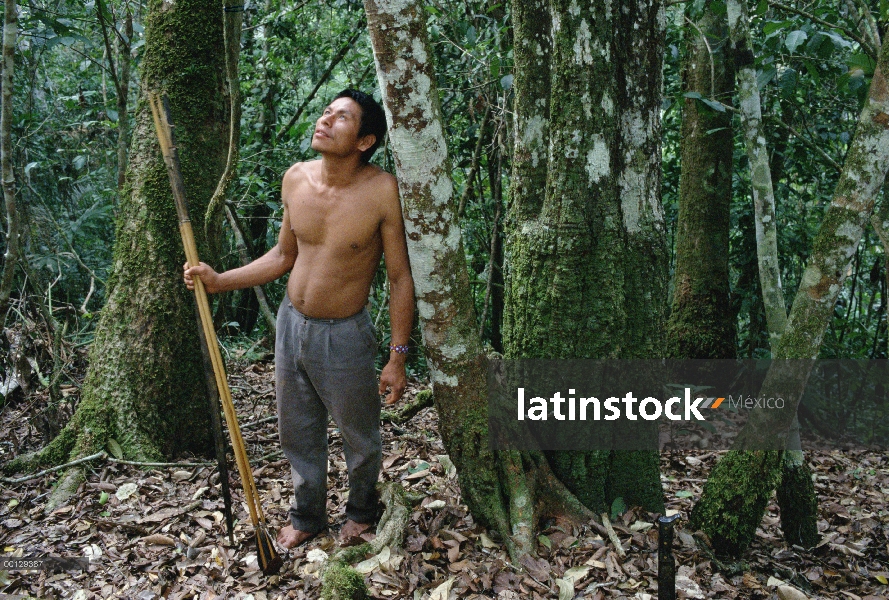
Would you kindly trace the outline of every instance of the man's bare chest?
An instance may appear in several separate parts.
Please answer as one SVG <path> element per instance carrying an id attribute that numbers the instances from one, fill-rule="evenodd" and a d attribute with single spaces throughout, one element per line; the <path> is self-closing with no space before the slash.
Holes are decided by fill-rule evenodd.
<path id="1" fill-rule="evenodd" d="M 364 250 L 379 243 L 380 214 L 373 202 L 351 195 L 343 195 L 338 197 L 320 196 L 309 193 L 298 193 L 285 200 L 287 203 L 291 230 L 301 247 L 311 246 L 322 247 L 329 250 L 337 250 L 354 252 Z"/>

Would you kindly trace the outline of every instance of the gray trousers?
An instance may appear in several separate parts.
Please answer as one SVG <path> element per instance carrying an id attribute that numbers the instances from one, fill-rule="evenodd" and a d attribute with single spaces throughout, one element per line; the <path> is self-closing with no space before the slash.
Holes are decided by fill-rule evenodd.
<path id="1" fill-rule="evenodd" d="M 346 509 L 346 517 L 360 523 L 373 523 L 378 515 L 378 500 L 375 487 L 381 468 L 380 403 L 374 363 L 377 347 L 375 332 L 367 309 L 345 319 L 318 319 L 307 317 L 296 310 L 286 296 L 278 311 L 275 353 L 276 389 L 280 443 L 291 466 L 295 496 L 289 512 L 292 525 L 297 530 L 315 533 L 327 527 L 326 497 L 328 449 L 327 429 L 328 414 L 332 415 L 342 435 L 350 488 Z"/>

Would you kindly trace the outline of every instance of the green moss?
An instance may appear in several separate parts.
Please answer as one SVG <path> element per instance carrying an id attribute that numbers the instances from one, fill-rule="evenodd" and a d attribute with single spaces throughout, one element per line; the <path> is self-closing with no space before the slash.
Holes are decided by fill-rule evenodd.
<path id="1" fill-rule="evenodd" d="M 640 506 L 650 512 L 664 512 L 664 501 L 662 488 L 660 483 L 659 454 L 655 451 L 615 451 L 612 456 L 611 467 L 609 471 L 609 483 L 608 500 L 612 501 L 620 496 L 628 506 Z"/>
<path id="2" fill-rule="evenodd" d="M 797 545 L 809 549 L 817 544 L 820 538 L 817 528 L 818 505 L 810 470 L 802 457 L 802 453 L 797 451 L 798 460 L 783 460 L 782 465 L 782 480 L 777 489 L 777 498 L 780 511 L 781 525 L 785 540 L 791 545 Z"/>
<path id="3" fill-rule="evenodd" d="M 366 600 L 369 596 L 363 577 L 352 568 L 340 563 L 335 563 L 326 569 L 323 576 L 322 600 Z"/>
<path id="4" fill-rule="evenodd" d="M 717 464 L 707 481 L 701 498 L 692 511 L 689 524 L 694 529 L 701 529 L 708 535 L 713 549 L 718 556 L 737 558 L 747 549 L 754 539 L 756 528 L 760 525 L 767 503 L 780 478 L 781 453 L 776 451 L 762 452 L 749 452 L 729 451 Z"/>

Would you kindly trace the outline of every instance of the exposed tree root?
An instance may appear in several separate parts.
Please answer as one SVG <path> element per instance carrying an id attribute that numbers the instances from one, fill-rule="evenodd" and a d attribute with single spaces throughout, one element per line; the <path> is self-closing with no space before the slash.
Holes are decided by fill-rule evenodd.
<path id="1" fill-rule="evenodd" d="M 396 410 L 383 410 L 381 413 L 381 420 L 390 422 L 397 425 L 402 424 L 408 421 L 425 408 L 433 406 L 433 394 L 431 390 L 426 389 L 419 392 L 415 395 L 413 401 Z"/>
<path id="2" fill-rule="evenodd" d="M 39 478 L 50 473 L 55 472 L 70 467 L 94 460 L 101 459 L 105 459 L 108 455 L 104 452 L 100 452 L 65 464 L 50 468 L 19 478 L 0 478 L 4 483 L 15 484 Z"/>
<path id="3" fill-rule="evenodd" d="M 385 506 L 385 510 L 378 524 L 376 537 L 370 542 L 353 547 L 340 549 L 328 559 L 323 573 L 322 598 L 326 600 L 363 600 L 370 597 L 362 576 L 352 568 L 351 564 L 360 560 L 370 553 L 377 554 L 385 547 L 402 546 L 410 517 L 412 501 L 399 483 L 389 482 L 381 486 L 381 500 Z"/>

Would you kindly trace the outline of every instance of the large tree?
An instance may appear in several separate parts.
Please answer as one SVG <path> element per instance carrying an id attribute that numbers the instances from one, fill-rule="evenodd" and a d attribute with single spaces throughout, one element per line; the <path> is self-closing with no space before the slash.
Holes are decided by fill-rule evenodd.
<path id="1" fill-rule="evenodd" d="M 541 145 L 534 151 L 516 155 L 516 169 L 546 182 L 542 187 L 516 176 L 513 186 L 507 285 L 505 348 L 507 358 L 652 358 L 664 356 L 664 327 L 667 274 L 667 250 L 660 204 L 660 120 L 663 19 L 658 3 L 629 3 L 611 7 L 607 4 L 552 2 L 546 14 L 518 26 L 529 29 L 533 42 L 522 47 L 521 32 L 516 39 L 516 55 L 533 48 L 550 22 L 552 50 L 549 68 L 542 73 L 552 75 L 548 86 L 539 85 L 540 67 L 532 56 L 516 66 L 515 83 L 519 102 L 549 108 L 549 115 L 534 111 L 534 120 L 517 124 L 516 145 L 525 148 L 531 140 Z M 547 460 L 560 479 L 590 508 L 596 510 L 617 498 L 655 510 L 662 506 L 657 453 L 651 452 L 550 453 Z M 546 129 L 535 139 L 532 128 L 546 122 Z"/>
<path id="2" fill-rule="evenodd" d="M 61 463 L 102 450 L 114 438 L 127 458 L 142 460 L 167 458 L 186 451 L 203 451 L 209 448 L 206 385 L 192 301 L 180 278 L 184 257 L 168 178 L 160 154 L 147 101 L 137 105 L 128 170 L 117 216 L 113 265 L 104 307 L 91 351 L 89 368 L 78 409 L 61 434 L 36 455 L 19 459 L 13 468 Z M 141 88 L 165 93 L 169 97 L 190 211 L 202 257 L 212 259 L 202 234 L 204 213 L 226 163 L 229 119 L 223 89 L 224 81 L 223 20 L 218 0 L 151 0 L 145 24 L 145 50 L 141 65 Z M 70 470 L 56 489 L 53 505 L 64 498 L 82 479 L 81 471 Z"/>
<path id="3" fill-rule="evenodd" d="M 507 347 L 512 357 L 662 357 L 666 278 L 666 247 L 658 195 L 660 171 L 659 122 L 663 20 L 658 3 L 555 2 L 515 3 L 517 124 L 515 207 L 508 246 L 514 272 L 510 275 Z M 590 455 L 545 457 L 541 452 L 491 451 L 488 442 L 488 413 L 484 361 L 473 313 L 430 52 L 426 38 L 424 13 L 417 3 L 394 0 L 369 0 L 365 3 L 403 203 L 417 301 L 443 441 L 457 467 L 464 497 L 476 517 L 502 532 L 513 555 L 532 551 L 538 518 L 545 513 L 589 514 L 616 495 L 657 509 L 662 506 L 656 453 L 595 453 Z M 524 96 L 534 85 L 552 92 Z M 571 489 L 584 496 L 585 507 Z"/>

